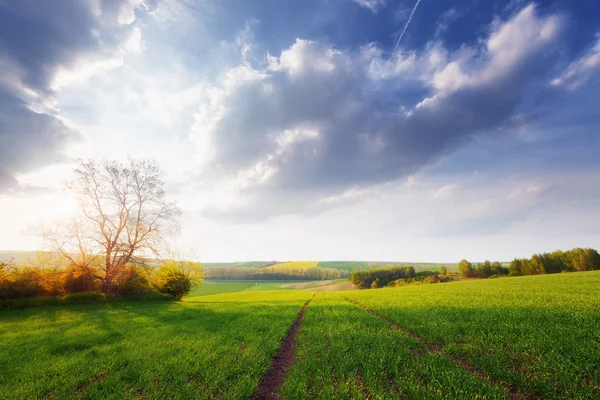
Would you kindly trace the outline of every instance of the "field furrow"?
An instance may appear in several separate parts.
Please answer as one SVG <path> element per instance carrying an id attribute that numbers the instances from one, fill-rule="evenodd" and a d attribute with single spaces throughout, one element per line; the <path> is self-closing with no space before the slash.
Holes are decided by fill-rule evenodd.
<path id="1" fill-rule="evenodd" d="M 262 376 L 258 385 L 257 391 L 253 397 L 256 400 L 275 400 L 280 398 L 279 393 L 281 387 L 287 375 L 289 367 L 294 363 L 296 352 L 296 338 L 300 330 L 305 311 L 311 300 L 309 299 L 304 305 L 291 326 L 271 362 L 271 366 Z"/>
<path id="2" fill-rule="evenodd" d="M 231 295 L 226 302 L 221 295 L 204 296 L 201 303 L 130 303 L 60 307 L 0 312 L 0 399 L 44 398 L 90 398 L 249 399 L 255 391 L 259 380 L 271 363 L 271 359 L 305 302 L 313 295 L 309 292 L 288 291 Z"/>
<path id="3" fill-rule="evenodd" d="M 512 399 L 536 399 L 540 397 L 536 395 L 528 395 L 521 392 L 516 387 L 498 379 L 495 379 L 491 377 L 486 373 L 465 360 L 444 352 L 439 344 L 433 344 L 429 342 L 423 337 L 416 334 L 402 327 L 397 323 L 387 317 L 376 312 L 352 300 L 346 299 L 348 301 L 358 307 L 375 316 L 384 320 L 395 329 L 409 336 L 425 346 L 428 351 L 435 354 L 440 354 L 450 359 L 458 366 L 467 370 L 475 377 L 483 381 L 491 382 L 503 388 L 508 396 Z"/>
<path id="4" fill-rule="evenodd" d="M 329 293 L 317 295 L 306 312 L 302 330 L 298 338 L 296 363 L 292 367 L 282 390 L 283 398 L 340 399 L 367 399 L 408 398 L 414 399 L 459 398 L 475 398 L 500 399 L 508 397 L 501 387 L 490 382 L 482 382 L 444 356 L 430 352 L 422 343 L 390 326 L 387 322 Z"/>
<path id="5" fill-rule="evenodd" d="M 600 274 L 591 272 L 575 274 L 450 283 L 438 286 L 430 285 L 407 287 L 402 290 L 387 290 L 348 292 L 343 295 L 431 343 L 438 344 L 443 351 L 458 360 L 462 360 L 498 382 L 506 382 L 507 387 L 529 396 L 548 398 L 600 398 L 600 354 L 597 350 L 600 346 L 600 297 L 597 289 L 600 284 Z"/>

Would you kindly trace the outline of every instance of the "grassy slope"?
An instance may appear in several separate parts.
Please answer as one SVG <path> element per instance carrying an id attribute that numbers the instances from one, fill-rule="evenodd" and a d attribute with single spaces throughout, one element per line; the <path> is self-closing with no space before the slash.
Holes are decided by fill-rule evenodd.
<path id="1" fill-rule="evenodd" d="M 388 289 L 329 294 L 339 299 L 347 297 L 386 316 L 401 326 L 443 347 L 448 353 L 467 360 L 491 376 L 505 381 L 527 394 L 540 394 L 545 398 L 600 398 L 600 275 L 600 271 L 459 282 L 434 285 L 411 286 L 398 289 Z"/>
<path id="2" fill-rule="evenodd" d="M 254 282 L 245 280 L 205 280 L 200 287 L 193 287 L 188 297 L 202 296 L 209 295 L 224 293 L 229 293 L 238 292 L 248 288 L 254 284 Z"/>
<path id="3" fill-rule="evenodd" d="M 322 294 L 313 299 L 306 312 L 302 330 L 298 338 L 297 358 L 284 385 L 282 398 L 297 399 L 330 399 L 334 398 L 351 399 L 386 399 L 390 398 L 437 399 L 503 398 L 501 390 L 489 383 L 482 383 L 446 358 L 436 354 L 428 354 L 421 344 L 408 336 L 392 328 L 384 321 L 332 294 Z"/>
<path id="4" fill-rule="evenodd" d="M 255 267 L 260 267 L 274 263 L 271 261 L 245 261 L 243 262 L 232 262 L 210 263 L 203 263 L 204 268 L 227 267 L 240 267 L 244 268 Z"/>
<path id="5" fill-rule="evenodd" d="M 453 271 L 457 270 L 457 263 L 439 263 L 401 262 L 359 261 L 320 261 L 317 266 L 324 268 L 331 268 L 345 270 L 349 272 L 379 268 L 386 268 L 404 266 L 413 266 L 417 271 L 426 270 L 439 270 L 440 266 L 444 265 L 449 271 Z"/>
<path id="6" fill-rule="evenodd" d="M 327 286 L 339 285 L 348 281 L 345 279 L 336 279 L 338 280 L 315 281 L 283 281 L 239 280 L 205 280 L 200 288 L 193 288 L 188 297 L 204 296 L 216 294 L 240 292 L 248 292 L 272 290 L 310 290 Z"/>
<path id="7" fill-rule="evenodd" d="M 339 398 L 399 398 L 403 394 L 411 398 L 501 398 L 506 396 L 498 385 L 482 381 L 451 361 L 448 355 L 465 360 L 495 379 L 500 379 L 524 392 L 548 398 L 600 398 L 600 271 L 594 272 L 459 282 L 388 289 L 318 293 L 307 310 L 298 341 L 296 361 L 282 390 L 286 398 Z M 315 293 L 308 290 L 280 290 L 276 291 L 248 291 L 187 298 L 183 303 L 139 303 L 56 307 L 0 312 L 0 398 L 44 397 L 51 391 L 55 397 L 202 398 L 248 399 L 301 305 Z M 428 347 L 350 302 L 347 298 L 366 306 L 423 338 L 447 355 L 430 352 Z"/>
<path id="8" fill-rule="evenodd" d="M 208 398 L 241 399 L 250 397 L 262 372 L 270 365 L 270 359 L 302 305 L 313 294 L 301 291 L 259 292 L 236 297 L 235 293 L 225 298 L 219 295 L 202 297 L 202 302 L 166 303 L 162 302 L 58 307 L 0 312 L 0 399 L 46 398 L 51 392 L 54 398 L 86 397 L 91 398 Z"/>
<path id="9" fill-rule="evenodd" d="M 244 268 L 253 267 L 276 266 L 302 268 L 306 268 L 314 266 L 325 268 L 331 268 L 345 270 L 349 272 L 374 268 L 387 268 L 393 266 L 413 266 L 418 270 L 438 270 L 440 265 L 445 265 L 449 271 L 457 270 L 457 263 L 442 264 L 444 263 L 395 262 L 361 261 L 293 261 L 287 262 L 265 261 L 243 261 L 241 262 L 227 262 L 203 263 L 203 266 L 208 269 L 219 267 L 237 267 Z M 33 257 L 37 253 L 34 251 L 20 251 L 0 250 L 0 260 L 9 260 L 12 258 L 18 262 L 23 260 L 28 256 Z"/>
<path id="10" fill-rule="evenodd" d="M 285 268 L 294 268 L 305 269 L 313 267 L 315 267 L 320 263 L 317 261 L 290 261 L 286 262 L 280 262 L 273 265 L 272 264 L 272 268 L 276 268 L 280 267 Z"/>
<path id="11" fill-rule="evenodd" d="M 20 251 L 4 250 L 0 250 L 0 261 L 4 261 L 13 260 L 16 262 L 19 262 L 24 260 L 28 257 L 35 257 L 36 253 L 35 251 Z"/>

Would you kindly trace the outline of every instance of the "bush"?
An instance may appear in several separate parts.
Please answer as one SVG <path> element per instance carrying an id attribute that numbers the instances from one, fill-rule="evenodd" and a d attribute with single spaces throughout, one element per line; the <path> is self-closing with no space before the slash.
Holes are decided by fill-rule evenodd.
<path id="1" fill-rule="evenodd" d="M 167 271 L 162 273 L 157 287 L 160 292 L 168 294 L 172 296 L 177 300 L 181 300 L 182 297 L 189 293 L 191 289 L 192 283 L 191 279 L 185 274 L 181 272 L 175 271 Z"/>
<path id="2" fill-rule="evenodd" d="M 0 301 L 0 310 L 7 309 L 20 309 L 36 307 L 53 306 L 60 305 L 62 300 L 58 297 L 38 297 L 36 298 L 27 298 L 6 300 Z"/>
<path id="3" fill-rule="evenodd" d="M 65 304 L 81 304 L 100 303 L 105 301 L 105 297 L 102 293 L 96 292 L 81 292 L 77 293 L 73 293 L 67 295 L 62 298 L 62 302 Z"/>
<path id="4" fill-rule="evenodd" d="M 98 277 L 98 271 L 94 268 L 90 266 L 85 267 L 81 266 L 81 267 L 70 266 L 66 269 L 65 284 L 65 291 L 68 293 L 74 293 L 100 291 L 101 281 Z"/>
<path id="5" fill-rule="evenodd" d="M 118 293 L 123 296 L 141 296 L 153 291 L 152 290 L 146 271 L 141 268 L 136 266 L 132 266 L 128 271 L 123 283 L 118 287 Z"/>
<path id="6" fill-rule="evenodd" d="M 0 300 L 13 299 L 19 299 L 31 297 L 42 296 L 46 294 L 41 283 L 42 279 L 40 271 L 33 268 L 27 268 L 21 269 L 13 268 L 10 270 L 5 272 L 0 283 Z"/>

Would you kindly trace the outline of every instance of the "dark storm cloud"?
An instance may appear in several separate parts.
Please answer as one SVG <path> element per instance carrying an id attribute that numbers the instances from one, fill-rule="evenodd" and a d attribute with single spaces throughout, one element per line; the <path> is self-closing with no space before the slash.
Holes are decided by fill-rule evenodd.
<path id="1" fill-rule="evenodd" d="M 52 97 L 53 93 L 52 86 L 59 70 L 72 70 L 83 57 L 98 58 L 113 56 L 119 45 L 128 36 L 134 10 L 140 2 L 135 0 L 76 0 L 44 1 L 0 0 L 0 66 L 4 73 L 0 80 L 0 190 L 16 185 L 13 175 L 56 162 L 64 160 L 64 150 L 68 142 L 78 138 L 79 134 L 65 123 L 54 108 Z"/>

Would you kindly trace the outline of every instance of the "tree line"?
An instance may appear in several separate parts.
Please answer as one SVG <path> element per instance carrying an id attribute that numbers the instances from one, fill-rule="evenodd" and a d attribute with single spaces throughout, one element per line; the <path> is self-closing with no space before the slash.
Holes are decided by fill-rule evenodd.
<path id="1" fill-rule="evenodd" d="M 516 258 L 510 263 L 509 270 L 509 275 L 514 276 L 529 275 L 548 274 L 564 272 L 587 271 L 600 270 L 600 255 L 597 250 L 590 248 L 575 248 L 567 251 L 562 251 L 558 250 L 551 253 L 545 253 L 535 254 L 529 259 L 522 259 Z"/>
<path id="2" fill-rule="evenodd" d="M 331 268 L 312 267 L 308 268 L 272 266 L 258 267 L 231 267 L 229 266 L 225 267 L 205 268 L 205 279 L 244 280 L 325 280 L 345 278 L 349 276 L 348 271 Z"/>
<path id="3" fill-rule="evenodd" d="M 548 274 L 564 272 L 570 272 L 600 270 L 600 255 L 597 250 L 590 248 L 575 248 L 567 251 L 557 251 L 550 253 L 533 254 L 530 259 L 522 258 L 515 258 L 507 268 L 498 261 L 492 262 L 488 260 L 480 263 L 474 264 L 465 259 L 461 260 L 458 264 L 458 274 L 448 273 L 446 266 L 440 266 L 439 271 L 422 271 L 416 272 L 413 266 L 369 270 L 352 272 L 348 279 L 361 289 L 378 288 L 389 286 L 401 286 L 413 283 L 431 283 L 446 282 L 461 278 L 485 279 L 503 276 L 514 276 Z"/>
<path id="4" fill-rule="evenodd" d="M 469 278 L 479 278 L 484 279 L 492 277 L 505 276 L 509 274 L 509 269 L 505 267 L 498 261 L 490 262 L 492 261 L 487 260 L 482 263 L 475 265 L 464 259 L 459 262 L 458 267 L 459 272 L 462 277 Z"/>
<path id="5" fill-rule="evenodd" d="M 567 251 L 558 250 L 551 253 L 545 253 L 533 254 L 530 259 L 524 258 L 516 258 L 512 260 L 508 268 L 504 267 L 497 261 L 490 263 L 490 261 L 486 261 L 475 266 L 465 259 L 461 260 L 458 265 L 459 272 L 462 277 L 487 278 L 496 275 L 504 275 L 515 276 L 548 274 L 568 272 L 600 270 L 600 255 L 597 250 L 590 248 L 574 248 Z"/>
<path id="6" fill-rule="evenodd" d="M 409 284 L 413 282 L 422 282 L 426 280 L 432 280 L 437 281 L 440 279 L 438 273 L 431 271 L 422 271 L 416 272 L 413 266 L 398 267 L 379 269 L 374 269 L 362 271 L 355 271 L 351 273 L 349 279 L 354 285 L 360 289 L 373 288 L 379 288 L 387 286 L 399 286 L 405 284 Z"/>

